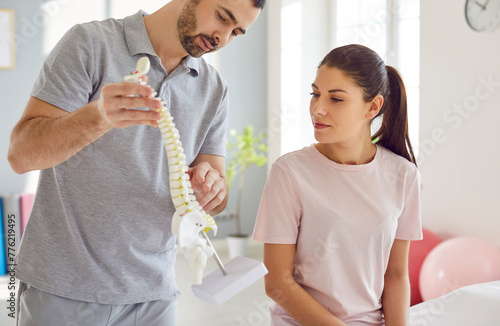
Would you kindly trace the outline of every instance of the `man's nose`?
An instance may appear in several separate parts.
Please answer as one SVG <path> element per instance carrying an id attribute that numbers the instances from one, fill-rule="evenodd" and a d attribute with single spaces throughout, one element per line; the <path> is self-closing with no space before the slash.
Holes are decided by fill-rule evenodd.
<path id="1" fill-rule="evenodd" d="M 230 38 L 232 31 L 230 30 L 228 31 L 220 31 L 215 33 L 214 36 L 213 36 L 219 48 L 221 48 L 225 46 L 230 42 Z"/>

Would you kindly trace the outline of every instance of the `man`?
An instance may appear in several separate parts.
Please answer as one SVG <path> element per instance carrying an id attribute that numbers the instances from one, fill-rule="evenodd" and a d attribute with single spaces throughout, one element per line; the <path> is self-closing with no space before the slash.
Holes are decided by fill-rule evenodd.
<path id="1" fill-rule="evenodd" d="M 155 127 L 159 114 L 154 109 L 161 105 L 158 100 L 146 98 L 154 91 L 148 87 L 119 81 L 133 69 L 139 57 L 148 56 L 151 62 L 148 83 L 168 105 L 181 137 L 195 195 L 206 212 L 213 215 L 223 210 L 227 201 L 227 185 L 225 179 L 225 139 L 227 115 L 227 87 L 216 71 L 199 58 L 206 53 L 220 49 L 245 32 L 255 22 L 266 0 L 173 0 L 150 16 L 141 12 L 121 20 L 110 20 L 77 25 L 66 34 L 47 58 L 22 116 L 12 133 L 9 151 L 9 162 L 16 173 L 42 169 L 35 202 L 18 256 L 17 276 L 20 280 L 18 325 L 177 325 L 176 299 L 178 295 L 174 276 L 175 238 L 171 233 L 171 220 L 174 210 L 168 187 L 168 165 L 159 130 Z"/>

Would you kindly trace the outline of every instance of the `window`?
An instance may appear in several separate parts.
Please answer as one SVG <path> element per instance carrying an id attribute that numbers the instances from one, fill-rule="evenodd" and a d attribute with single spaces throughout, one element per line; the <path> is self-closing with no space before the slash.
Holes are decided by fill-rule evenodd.
<path id="1" fill-rule="evenodd" d="M 270 163 L 284 153 L 296 150 L 315 142 L 308 112 L 310 85 L 314 78 L 317 66 L 326 53 L 335 47 L 353 43 L 358 43 L 369 47 L 378 53 L 387 64 L 396 67 L 401 73 L 407 89 L 409 108 L 410 135 L 414 148 L 418 149 L 419 74 L 419 0 L 414 0 L 281 0 L 269 5 L 269 84 L 271 85 L 269 97 L 269 131 L 273 137 L 269 137 Z M 373 123 L 374 132 L 381 125 L 379 120 Z M 280 86 L 271 86 L 276 82 Z"/>

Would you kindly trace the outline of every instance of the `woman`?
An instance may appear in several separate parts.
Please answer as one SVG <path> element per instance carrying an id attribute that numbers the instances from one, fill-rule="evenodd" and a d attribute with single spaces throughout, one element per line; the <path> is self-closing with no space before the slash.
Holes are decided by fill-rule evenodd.
<path id="1" fill-rule="evenodd" d="M 420 177 L 408 134 L 406 94 L 402 79 L 394 68 L 387 66 L 375 52 L 361 45 L 349 45 L 332 50 L 320 63 L 311 93 L 310 114 L 317 143 L 298 151 L 284 155 L 274 163 L 264 190 L 253 237 L 264 244 L 264 262 L 269 271 L 265 279 L 266 292 L 277 304 L 271 308 L 272 325 L 407 325 L 410 302 L 410 291 L 408 277 L 408 254 L 410 240 L 422 239 L 420 215 L 419 190 Z M 371 121 L 383 114 L 382 127 L 371 137 Z"/>

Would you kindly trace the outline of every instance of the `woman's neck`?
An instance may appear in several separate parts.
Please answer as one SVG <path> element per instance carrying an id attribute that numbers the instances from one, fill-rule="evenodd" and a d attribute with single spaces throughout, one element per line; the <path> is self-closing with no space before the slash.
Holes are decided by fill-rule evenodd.
<path id="1" fill-rule="evenodd" d="M 335 144 L 319 143 L 315 144 L 316 149 L 326 157 L 331 160 L 339 164 L 354 165 L 366 164 L 370 162 L 374 159 L 377 150 L 375 145 L 370 141 L 367 142 L 357 143 L 333 143 Z"/>

